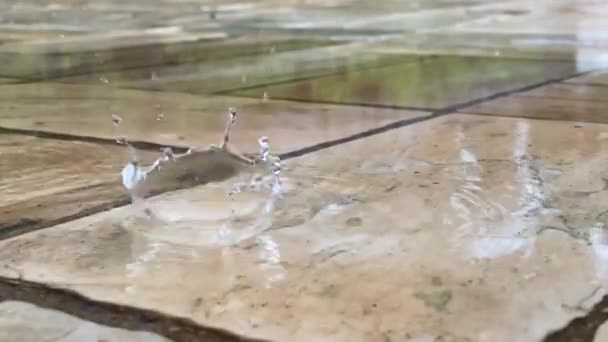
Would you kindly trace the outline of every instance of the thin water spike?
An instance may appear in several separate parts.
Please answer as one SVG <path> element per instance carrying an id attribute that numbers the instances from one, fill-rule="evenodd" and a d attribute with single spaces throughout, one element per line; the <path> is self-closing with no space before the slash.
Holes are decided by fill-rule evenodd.
<path id="1" fill-rule="evenodd" d="M 220 148 L 225 149 L 230 140 L 230 133 L 233 126 L 235 125 L 236 121 L 236 117 L 237 113 L 235 108 L 229 108 L 229 120 L 225 128 L 223 139 L 220 145 Z"/>
<path id="2" fill-rule="evenodd" d="M 269 141 L 268 137 L 264 136 L 263 136 L 258 139 L 258 142 L 260 146 L 260 159 L 265 162 L 266 162 L 270 153 L 270 148 Z"/>

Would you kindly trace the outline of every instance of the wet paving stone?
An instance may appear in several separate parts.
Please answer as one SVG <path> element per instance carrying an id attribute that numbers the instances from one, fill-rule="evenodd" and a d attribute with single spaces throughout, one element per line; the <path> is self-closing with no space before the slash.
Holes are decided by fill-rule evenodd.
<path id="1" fill-rule="evenodd" d="M 57 311 L 37 307 L 28 303 L 12 301 L 5 301 L 0 304 L 0 341 L 38 342 L 42 336 L 49 340 L 60 342 L 96 342 L 100 341 L 115 342 L 131 341 L 136 342 L 169 342 L 170 340 L 149 333 L 123 330 L 99 325 L 76 318 Z M 38 324 L 32 325 L 32 321 Z"/>
<path id="2" fill-rule="evenodd" d="M 137 32 L 98 34 L 83 35 L 55 40 L 16 43 L 0 45 L 0 76 L 28 79 L 44 79 L 82 75 L 92 75 L 99 83 L 100 73 L 137 68 L 146 68 L 197 62 L 233 59 L 241 56 L 274 53 L 311 47 L 336 44 L 328 41 L 318 40 L 300 40 L 288 38 L 266 38 L 253 35 L 229 39 L 224 32 L 194 33 L 165 31 L 152 29 L 147 31 Z M 145 78 L 150 79 L 152 73 L 148 72 Z"/>
<path id="3" fill-rule="evenodd" d="M 608 71 L 600 71 L 592 73 L 580 77 L 574 78 L 568 81 L 570 83 L 593 84 L 592 85 L 608 86 Z"/>
<path id="4" fill-rule="evenodd" d="M 567 82 L 553 84 L 534 89 L 530 91 L 517 94 L 519 95 L 550 99 L 558 99 L 575 101 L 592 102 L 598 101 L 603 102 L 608 102 L 608 87 L 599 87 L 582 84 L 574 84 L 576 83 L 565 81 Z"/>
<path id="5" fill-rule="evenodd" d="M 128 203 L 130 198 L 118 182 L 120 171 L 129 160 L 128 153 L 124 147 L 114 146 L 100 146 L 96 144 L 53 140 L 13 134 L 0 134 L 0 149 L 3 160 L 0 164 L 0 190 L 2 194 L 0 201 L 0 236 L 4 238 L 45 227 L 96 212 Z"/>
<path id="6" fill-rule="evenodd" d="M 608 123 L 608 118 L 605 114 L 608 107 L 606 100 L 608 93 L 608 88 L 600 87 L 592 87 L 584 85 L 570 84 L 555 84 L 539 88 L 512 96 L 504 97 L 462 109 L 463 112 L 490 115 L 521 117 L 546 120 L 560 120 L 591 123 Z"/>
<path id="7" fill-rule="evenodd" d="M 421 58 L 416 61 L 396 65 L 349 72 L 302 81 L 273 86 L 255 88 L 234 93 L 239 95 L 256 96 L 265 92 L 276 98 L 337 103 L 438 109 L 485 97 L 501 92 L 541 82 L 551 78 L 561 77 L 572 74 L 577 70 L 574 64 L 566 62 L 544 62 L 531 60 L 446 56 L 431 58 Z"/>
<path id="8" fill-rule="evenodd" d="M 347 70 L 355 70 L 402 63 L 416 59 L 406 57 L 371 53 L 367 44 L 353 43 L 327 47 L 305 48 L 295 51 L 279 51 L 271 47 L 263 54 L 226 60 L 221 59 L 211 60 L 201 63 L 188 63 L 172 66 L 159 66 L 114 72 L 106 72 L 76 77 L 61 78 L 60 82 L 99 84 L 99 77 L 103 76 L 110 85 L 119 87 L 195 93 L 220 93 L 270 84 L 278 84 L 343 72 Z"/>
<path id="9" fill-rule="evenodd" d="M 95 300 L 107 300 L 188 317 L 201 324 L 223 328 L 248 336 L 291 341 L 369 341 L 387 339 L 439 337 L 455 340 L 508 341 L 537 341 L 581 314 L 576 305 L 589 309 L 598 299 L 585 299 L 607 281 L 603 224 L 606 219 L 605 151 L 608 133 L 604 125 L 575 126 L 568 122 L 483 117 L 472 115 L 449 115 L 285 161 L 282 176 L 282 193 L 277 197 L 263 191 L 228 192 L 240 183 L 249 184 L 250 178 L 237 178 L 221 183 L 165 194 L 146 201 L 144 205 L 116 209 L 1 242 L 0 257 L 8 267 L 0 270 L 1 275 L 14 278 L 16 270 L 27 280 L 50 283 L 77 291 Z"/>
<path id="10" fill-rule="evenodd" d="M 0 126 L 11 129 L 61 134 L 73 136 L 101 138 L 111 141 L 124 137 L 131 141 L 141 141 L 172 146 L 203 147 L 219 143 L 226 123 L 228 108 L 236 108 L 238 112 L 238 123 L 235 127 L 232 142 L 243 152 L 255 152 L 259 150 L 257 140 L 262 136 L 268 136 L 272 142 L 276 153 L 290 152 L 328 141 L 342 138 L 401 120 L 417 118 L 429 114 L 421 111 L 391 110 L 318 104 L 304 104 L 260 98 L 256 99 L 221 96 L 206 96 L 177 93 L 123 89 L 110 86 L 93 86 L 50 83 L 37 83 L 1 86 L 0 96 L 3 100 L 0 106 Z M 120 124 L 116 127 L 112 121 L 112 114 L 121 118 Z"/>

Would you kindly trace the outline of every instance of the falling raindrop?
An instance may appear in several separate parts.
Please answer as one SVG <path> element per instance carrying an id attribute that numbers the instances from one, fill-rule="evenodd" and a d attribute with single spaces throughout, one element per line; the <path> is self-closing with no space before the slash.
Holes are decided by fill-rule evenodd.
<path id="1" fill-rule="evenodd" d="M 115 114 L 113 114 L 111 115 L 112 119 L 112 122 L 115 127 L 118 127 L 120 124 L 122 120 L 123 119 L 119 116 Z"/>
<path id="2" fill-rule="evenodd" d="M 266 92 L 264 92 L 263 95 L 263 100 L 264 102 L 268 101 L 269 97 L 268 93 Z"/>
<path id="3" fill-rule="evenodd" d="M 156 72 L 152 72 L 151 75 L 150 79 L 153 81 L 158 81 L 159 79 L 159 78 Z"/>
<path id="4" fill-rule="evenodd" d="M 241 78 L 241 83 L 247 83 L 247 77 L 246 75 L 242 75 Z"/>

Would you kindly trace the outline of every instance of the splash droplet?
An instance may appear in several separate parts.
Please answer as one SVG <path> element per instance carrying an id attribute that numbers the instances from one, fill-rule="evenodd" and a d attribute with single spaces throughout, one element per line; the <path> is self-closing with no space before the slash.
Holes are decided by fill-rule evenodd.
<path id="1" fill-rule="evenodd" d="M 102 77 L 99 78 L 100 82 L 107 84 L 109 84 L 109 80 L 106 78 L 102 76 Z"/>
<path id="2" fill-rule="evenodd" d="M 157 115 L 157 120 L 159 121 L 163 120 L 164 116 L 164 112 L 163 114 L 162 112 Z"/>
<path id="3" fill-rule="evenodd" d="M 115 114 L 113 114 L 111 115 L 113 124 L 115 127 L 119 126 L 122 120 L 123 119 L 119 116 Z"/>

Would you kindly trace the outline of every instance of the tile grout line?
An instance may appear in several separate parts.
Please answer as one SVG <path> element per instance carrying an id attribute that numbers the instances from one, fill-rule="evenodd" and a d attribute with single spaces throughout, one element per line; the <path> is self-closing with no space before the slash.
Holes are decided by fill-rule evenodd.
<path id="1" fill-rule="evenodd" d="M 369 103 L 345 102 L 334 101 L 318 100 L 306 99 L 283 97 L 271 97 L 272 100 L 284 101 L 300 103 L 311 104 L 323 104 L 339 106 L 352 107 L 363 107 L 368 108 L 387 109 L 402 110 L 415 111 L 432 112 L 440 110 L 437 108 L 424 107 L 412 106 L 392 105 Z M 239 94 L 231 94 L 227 95 L 221 94 L 214 94 L 219 96 L 240 97 L 250 99 L 257 99 L 257 97 Z"/>
<path id="2" fill-rule="evenodd" d="M 410 119 L 406 119 L 394 122 L 387 125 L 338 139 L 328 141 L 286 153 L 280 157 L 286 159 L 298 157 L 324 149 L 374 135 L 386 132 L 395 129 L 404 127 L 421 122 L 437 118 L 445 115 L 458 113 L 460 110 L 499 98 L 503 97 L 507 97 L 511 95 L 541 87 L 550 84 L 562 82 L 569 79 L 587 74 L 593 71 L 587 71 L 556 78 L 551 78 L 547 80 L 518 88 L 496 93 L 488 96 L 449 106 L 439 110 L 435 111 L 429 115 Z"/>
<path id="3" fill-rule="evenodd" d="M 265 340 L 241 336 L 223 329 L 204 326 L 188 318 L 176 316 L 153 310 L 124 305 L 93 299 L 85 296 L 74 290 L 56 287 L 52 285 L 25 280 L 21 278 L 12 278 L 0 276 L 0 302 L 11 301 L 17 301 L 26 302 L 40 307 L 65 313 L 96 324 L 132 331 L 143 331 L 163 336 L 175 342 L 264 342 Z"/>

